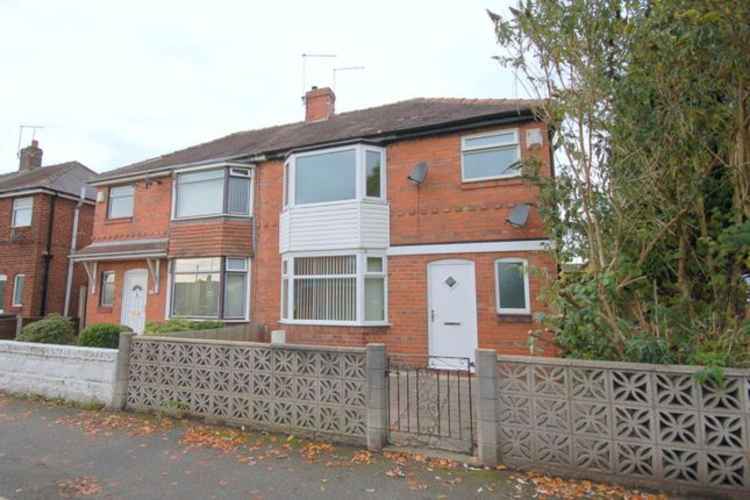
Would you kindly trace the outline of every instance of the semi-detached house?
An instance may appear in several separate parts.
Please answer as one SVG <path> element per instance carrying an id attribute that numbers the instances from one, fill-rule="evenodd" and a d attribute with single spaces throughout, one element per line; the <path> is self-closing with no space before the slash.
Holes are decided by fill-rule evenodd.
<path id="1" fill-rule="evenodd" d="M 79 288 L 87 283 L 83 269 L 75 269 L 68 257 L 72 250 L 90 244 L 94 212 L 94 190 L 86 186 L 97 174 L 76 160 L 42 167 L 43 151 L 35 139 L 31 144 L 20 151 L 18 171 L 0 175 L 0 315 L 22 316 L 26 321 L 51 313 L 77 316 L 78 308 Z"/>
<path id="2" fill-rule="evenodd" d="M 543 308 L 537 297 L 544 277 L 555 273 L 537 207 L 538 188 L 522 179 L 518 160 L 536 158 L 540 175 L 552 175 L 548 132 L 534 114 L 534 100 L 413 99 L 336 115 L 334 93 L 328 88 L 314 88 L 305 94 L 305 121 L 235 134 L 104 173 L 93 183 L 98 191 L 92 243 L 73 256 L 87 271 L 91 283 L 86 322 L 122 322 L 141 332 L 145 322 L 177 317 L 259 323 L 271 330 L 285 330 L 288 342 L 351 345 L 382 342 L 393 352 L 449 357 L 471 357 L 477 345 L 507 353 L 528 353 L 528 333 L 537 326 L 533 315 Z"/>

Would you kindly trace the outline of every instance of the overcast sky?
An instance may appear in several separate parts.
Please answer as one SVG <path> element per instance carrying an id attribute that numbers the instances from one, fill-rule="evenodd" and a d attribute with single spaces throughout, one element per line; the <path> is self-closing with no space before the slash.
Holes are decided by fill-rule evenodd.
<path id="1" fill-rule="evenodd" d="M 100 172 L 235 132 L 303 119 L 301 53 L 336 53 L 336 59 L 308 59 L 306 85 L 332 85 L 332 67 L 365 65 L 365 70 L 336 73 L 337 111 L 346 111 L 414 97 L 516 97 L 512 75 L 490 58 L 498 52 L 486 8 L 505 14 L 510 0 L 398 1 L 217 1 L 64 1 L 0 0 L 0 173 L 16 170 L 19 124 L 44 125 L 37 133 L 46 165 L 75 159 Z M 22 147 L 31 141 L 31 131 L 24 132 Z"/>

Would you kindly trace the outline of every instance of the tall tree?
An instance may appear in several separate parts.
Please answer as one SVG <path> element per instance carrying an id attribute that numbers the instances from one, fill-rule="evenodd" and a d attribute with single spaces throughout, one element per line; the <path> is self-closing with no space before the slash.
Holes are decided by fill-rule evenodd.
<path id="1" fill-rule="evenodd" d="M 557 243 L 556 252 L 560 264 L 583 263 L 579 268 L 565 267 L 546 295 L 555 313 L 548 317 L 566 354 L 576 357 L 739 366 L 750 362 L 750 322 L 748 318 L 748 284 L 744 278 L 750 268 L 750 3 L 745 0 L 522 0 L 506 19 L 491 12 L 499 44 L 506 50 L 500 61 L 520 74 L 528 93 L 545 100 L 538 113 L 555 130 L 556 178 L 535 178 L 543 187 L 542 214 Z M 533 163 L 526 168 L 533 178 Z"/>

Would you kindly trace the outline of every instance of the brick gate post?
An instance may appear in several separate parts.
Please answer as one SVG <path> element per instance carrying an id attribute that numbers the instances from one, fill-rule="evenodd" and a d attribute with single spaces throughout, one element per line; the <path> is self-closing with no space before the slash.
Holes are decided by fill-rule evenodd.
<path id="1" fill-rule="evenodd" d="M 129 368 L 129 359 L 132 340 L 134 332 L 121 332 L 119 336 L 119 343 L 115 371 L 112 401 L 110 407 L 116 410 L 121 410 L 125 408 L 127 397 L 127 391 Z"/>
<path id="2" fill-rule="evenodd" d="M 497 430 L 498 426 L 497 415 L 497 355 L 495 349 L 477 349 L 475 357 L 477 365 L 476 371 L 479 383 L 478 398 L 478 440 L 477 444 L 479 461 L 484 465 L 494 467 L 498 464 L 498 441 Z"/>
<path id="3" fill-rule="evenodd" d="M 367 372 L 367 444 L 368 450 L 379 451 L 385 446 L 387 436 L 387 420 L 388 414 L 386 384 L 386 355 L 385 344 L 367 344 L 366 352 Z"/>

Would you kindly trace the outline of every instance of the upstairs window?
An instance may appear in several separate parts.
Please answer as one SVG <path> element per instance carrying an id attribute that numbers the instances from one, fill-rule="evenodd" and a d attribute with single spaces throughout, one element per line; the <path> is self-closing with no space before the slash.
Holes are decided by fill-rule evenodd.
<path id="1" fill-rule="evenodd" d="M 283 207 L 366 199 L 384 199 L 385 187 L 385 150 L 369 146 L 358 145 L 349 147 L 317 152 L 295 154 L 285 163 L 283 177 Z"/>
<path id="2" fill-rule="evenodd" d="M 175 218 L 184 218 L 223 215 L 250 216 L 251 211 L 252 199 L 252 173 L 250 169 L 242 168 L 221 168 L 181 173 L 177 175 L 175 187 Z"/>
<path id="3" fill-rule="evenodd" d="M 500 314 L 530 314 L 529 283 L 527 265 L 526 261 L 521 259 L 501 259 L 496 262 L 496 286 L 497 312 Z"/>
<path id="4" fill-rule="evenodd" d="M 108 217 L 109 219 L 133 217 L 134 197 L 134 185 L 129 185 L 127 186 L 120 186 L 111 188 L 109 196 Z"/>
<path id="5" fill-rule="evenodd" d="M 512 130 L 462 137 L 462 181 L 477 181 L 520 176 L 520 148 L 518 138 L 518 130 Z"/>
<path id="6" fill-rule="evenodd" d="M 13 306 L 23 306 L 23 298 L 25 283 L 25 275 L 23 274 L 16 275 L 14 280 L 13 301 Z"/>
<path id="7" fill-rule="evenodd" d="M 26 197 L 24 198 L 15 198 L 13 202 L 12 227 L 21 227 L 30 226 L 32 221 L 33 207 L 33 197 Z"/>
<path id="8" fill-rule="evenodd" d="M 296 190 L 295 201 L 297 205 L 356 199 L 356 149 L 302 156 L 296 159 L 296 176 L 295 180 Z"/>

